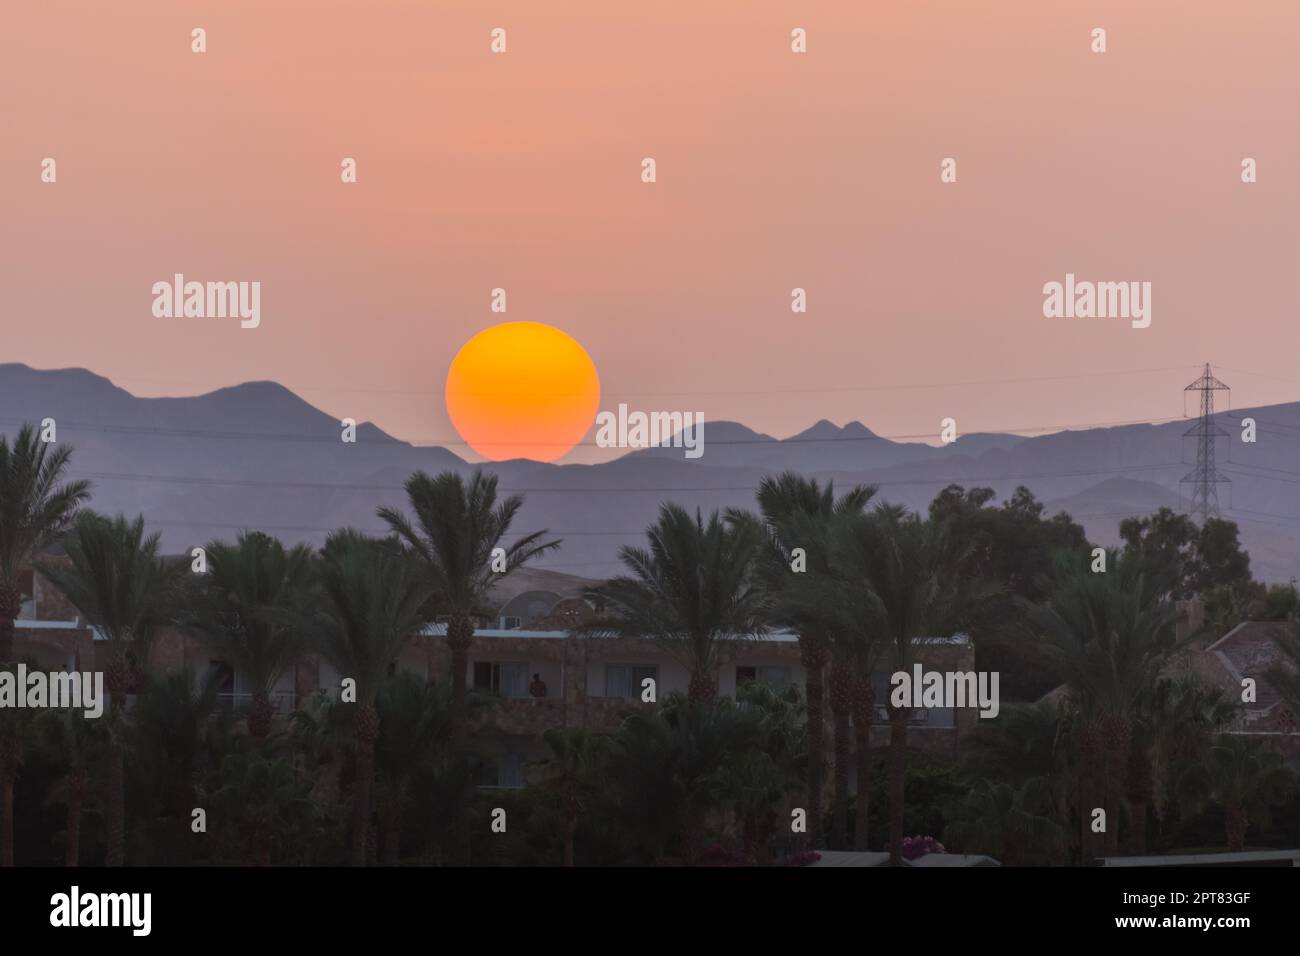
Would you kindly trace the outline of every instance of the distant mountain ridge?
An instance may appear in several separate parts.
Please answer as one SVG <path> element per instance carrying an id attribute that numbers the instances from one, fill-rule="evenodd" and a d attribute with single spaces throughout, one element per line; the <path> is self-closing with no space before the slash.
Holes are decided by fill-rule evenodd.
<path id="1" fill-rule="evenodd" d="M 994 448 L 1009 448 L 1024 440 L 1022 436 L 984 433 L 961 436 L 948 446 L 935 446 L 919 441 L 896 441 L 878 435 L 857 420 L 840 427 L 823 418 L 803 431 L 783 439 L 777 439 L 734 422 L 705 422 L 704 435 L 705 456 L 710 466 L 762 468 L 773 470 L 798 467 L 805 456 L 816 454 L 818 468 L 851 470 L 874 468 L 949 457 L 954 453 L 975 455 Z M 630 456 L 644 458 L 679 458 L 684 456 L 680 449 L 661 447 L 633 451 Z"/>
<path id="2" fill-rule="evenodd" d="M 922 510 L 947 483 L 988 486 L 1004 497 L 1022 483 L 1053 508 L 1069 510 L 1099 543 L 1108 543 L 1122 517 L 1158 502 L 1178 506 L 1181 478 L 1191 469 L 1196 449 L 1183 435 L 1187 422 L 1080 429 L 1036 437 L 972 433 L 945 447 L 883 438 L 858 421 L 839 426 L 825 419 L 783 440 L 732 422 L 705 422 L 704 456 L 687 461 L 679 448 L 642 449 L 597 465 L 554 465 L 520 460 L 490 464 L 505 490 L 526 494 L 518 530 L 547 528 L 565 544 L 539 567 L 590 579 L 616 571 L 619 546 L 639 542 L 662 500 L 671 499 L 689 508 L 753 507 L 753 490 L 763 475 L 789 468 L 845 485 L 875 482 L 881 498 Z M 403 505 L 402 484 L 415 469 L 471 471 L 475 467 L 445 448 L 412 446 L 367 423 L 358 425 L 356 445 L 340 442 L 340 422 L 274 382 L 252 382 L 186 398 L 139 398 L 85 369 L 36 370 L 22 364 L 0 364 L 0 432 L 12 435 L 21 423 L 55 418 L 60 442 L 74 445 L 73 472 L 95 482 L 94 508 L 109 512 L 143 513 L 174 552 L 248 528 L 261 528 L 286 539 L 320 543 L 329 529 L 346 525 L 373 531 L 382 529 L 374 511 L 380 504 Z M 1225 516 L 1238 522 L 1259 578 L 1281 582 L 1300 575 L 1300 402 L 1234 411 L 1219 422 L 1231 435 L 1220 444 L 1220 467 L 1233 481 L 1220 489 Z M 1239 420 L 1249 414 L 1260 423 L 1257 443 L 1241 443 Z"/>

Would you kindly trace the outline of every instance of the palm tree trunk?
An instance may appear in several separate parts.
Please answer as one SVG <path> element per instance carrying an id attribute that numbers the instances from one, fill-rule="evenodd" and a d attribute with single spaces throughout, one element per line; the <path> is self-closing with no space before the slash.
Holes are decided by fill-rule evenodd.
<path id="1" fill-rule="evenodd" d="M 447 632 L 448 645 L 451 652 L 452 682 L 452 697 L 449 716 L 454 746 L 462 750 L 466 737 L 466 707 L 468 656 L 474 633 L 473 621 L 468 614 L 458 611 L 451 616 Z"/>
<path id="2" fill-rule="evenodd" d="M 1126 794 L 1129 806 L 1131 849 L 1137 855 L 1145 855 L 1147 850 L 1147 814 L 1154 798 L 1154 773 L 1149 749 L 1136 734 L 1131 745 L 1126 771 Z"/>
<path id="3" fill-rule="evenodd" d="M 683 861 L 690 865 L 696 864 L 702 854 L 704 838 L 704 828 L 697 811 L 688 811 L 688 816 L 684 824 L 681 841 Z"/>
<path id="4" fill-rule="evenodd" d="M 193 858 L 195 845 L 192 828 L 192 814 L 197 802 L 195 798 L 195 786 L 191 781 L 193 769 L 185 767 L 180 783 L 176 785 L 173 796 L 172 818 L 177 835 L 177 846 L 184 855 L 184 862 L 189 863 Z"/>
<path id="5" fill-rule="evenodd" d="M 0 867 L 14 867 L 14 789 L 17 770 L 18 737 L 6 734 L 0 741 L 0 819 Z"/>
<path id="6" fill-rule="evenodd" d="M 566 807 L 565 816 L 563 855 L 563 864 L 566 868 L 575 866 L 575 841 L 577 822 L 577 812 L 576 807 Z"/>
<path id="7" fill-rule="evenodd" d="M 799 645 L 802 661 L 806 674 L 806 701 L 807 707 L 806 728 L 808 751 L 807 771 L 808 817 L 807 825 L 809 848 L 816 849 L 822 845 L 824 766 L 824 694 L 823 671 L 825 663 L 825 643 L 815 634 L 799 634 Z"/>
<path id="8" fill-rule="evenodd" d="M 17 771 L 19 740 L 15 734 L 5 734 L 0 740 L 0 867 L 12 867 L 14 863 L 14 834 L 13 817 L 14 793 Z M 14 621 L 21 610 L 21 595 L 11 581 L 0 581 L 0 662 L 10 662 L 14 656 Z"/>
<path id="9" fill-rule="evenodd" d="M 861 851 L 868 850 L 868 825 L 869 795 L 871 778 L 870 737 L 874 716 L 874 691 L 871 685 L 870 675 L 856 674 L 853 680 L 853 701 L 852 716 L 855 738 L 856 790 L 854 820 L 854 849 Z"/>
<path id="10" fill-rule="evenodd" d="M 1129 805 L 1130 823 L 1130 835 L 1131 851 L 1134 855 L 1143 856 L 1147 854 L 1147 816 L 1149 804 L 1145 802 L 1135 801 L 1130 801 Z"/>
<path id="11" fill-rule="evenodd" d="M 1103 779 L 1105 786 L 1105 804 L 1107 816 L 1107 827 L 1105 837 L 1106 855 L 1119 856 L 1120 810 L 1125 767 L 1128 759 L 1132 733 L 1129 723 L 1118 715 L 1110 715 L 1105 724 L 1104 769 Z"/>
<path id="12" fill-rule="evenodd" d="M 6 662 L 14 659 L 15 620 L 22 609 L 21 591 L 12 581 L 0 581 L 0 661 Z"/>
<path id="13" fill-rule="evenodd" d="M 106 866 L 124 866 L 125 830 L 125 808 L 124 753 L 121 738 L 121 727 L 125 705 L 125 697 L 130 684 L 130 665 L 124 656 L 115 653 L 107 663 L 105 677 L 110 697 L 109 760 L 108 789 Z"/>
<path id="14" fill-rule="evenodd" d="M 382 811 L 380 824 L 382 835 L 381 843 L 382 849 L 382 863 L 387 866 L 394 866 L 398 864 L 400 856 L 401 811 L 398 799 L 394 797 L 387 801 Z"/>
<path id="15" fill-rule="evenodd" d="M 1229 851 L 1240 852 L 1244 850 L 1246 836 L 1248 828 L 1248 816 L 1243 806 L 1237 802 L 1230 802 L 1225 805 L 1225 827 Z"/>
<path id="16" fill-rule="evenodd" d="M 122 866 L 124 862 L 125 828 L 124 797 L 124 759 L 123 748 L 116 734 L 111 734 L 109 749 L 109 767 L 108 782 L 109 792 L 108 809 L 106 866 Z"/>
<path id="17" fill-rule="evenodd" d="M 890 741 L 888 759 L 890 828 L 889 853 L 891 865 L 901 864 L 901 852 L 904 835 L 904 814 L 907 723 L 911 708 L 896 708 L 891 705 L 890 714 Z"/>
<path id="18" fill-rule="evenodd" d="M 70 797 L 67 806 L 65 849 L 65 866 L 69 868 L 79 868 L 80 844 L 81 808 L 81 799 Z"/>
<path id="19" fill-rule="evenodd" d="M 708 669 L 698 666 L 692 670 L 688 685 L 688 700 L 693 704 L 709 704 L 716 700 L 718 691 L 718 678 L 716 670 Z"/>
<path id="20" fill-rule="evenodd" d="M 351 863 L 355 866 L 365 866 L 367 862 L 368 839 L 370 827 L 370 800 L 374 763 L 374 749 L 378 734 L 378 716 L 374 705 L 358 703 L 353 722 L 356 774 L 353 784 L 352 855 Z"/>
<path id="21" fill-rule="evenodd" d="M 1093 860 L 1105 855 L 1105 835 L 1096 833 L 1093 829 L 1093 813 L 1104 801 L 1104 760 L 1098 719 L 1084 715 L 1079 730 L 1079 753 L 1078 782 L 1080 830 L 1080 862 L 1086 866 Z M 1106 820 L 1108 830 L 1111 821 Z"/>
<path id="22" fill-rule="evenodd" d="M 273 717 L 274 709 L 268 693 L 265 689 L 259 688 L 253 692 L 249 714 L 247 720 L 248 731 L 251 737 L 258 741 L 265 740 L 269 735 Z"/>
<path id="23" fill-rule="evenodd" d="M 68 799 L 65 832 L 65 866 L 72 868 L 79 867 L 82 806 L 88 785 L 86 769 L 76 768 L 70 772 L 68 779 Z"/>
<path id="24" fill-rule="evenodd" d="M 830 701 L 834 725 L 833 811 L 830 837 L 828 842 L 831 849 L 842 849 L 847 845 L 848 769 L 851 751 L 850 744 L 851 671 L 841 655 L 833 655 L 830 676 Z"/>
<path id="25" fill-rule="evenodd" d="M 254 835 L 254 865 L 261 867 L 270 867 L 272 863 L 272 856 L 273 840 L 270 826 L 259 825 Z"/>

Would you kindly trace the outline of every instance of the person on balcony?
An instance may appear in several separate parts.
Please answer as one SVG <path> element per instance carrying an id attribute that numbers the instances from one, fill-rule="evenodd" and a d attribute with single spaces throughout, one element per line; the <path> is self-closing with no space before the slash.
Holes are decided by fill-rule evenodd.
<path id="1" fill-rule="evenodd" d="M 529 687 L 529 691 L 532 697 L 537 698 L 545 698 L 547 695 L 547 687 L 540 677 L 540 674 L 535 673 Z"/>

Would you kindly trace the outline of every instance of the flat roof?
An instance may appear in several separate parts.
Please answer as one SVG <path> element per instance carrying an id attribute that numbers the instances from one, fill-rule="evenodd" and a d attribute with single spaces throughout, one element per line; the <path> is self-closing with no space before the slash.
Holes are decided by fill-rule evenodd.
<path id="1" fill-rule="evenodd" d="M 1112 857 L 1102 858 L 1102 865 L 1114 867 L 1152 866 L 1217 866 L 1240 865 L 1281 865 L 1300 866 L 1300 849 L 1212 853 L 1172 854 L 1157 856 Z"/>
<path id="2" fill-rule="evenodd" d="M 572 632 L 565 630 L 541 630 L 519 629 L 475 628 L 474 637 L 501 638 L 521 638 L 562 640 L 570 637 Z M 797 642 L 798 636 L 792 632 L 776 632 L 762 637 L 745 639 L 756 641 Z M 425 636 L 446 636 L 446 624 L 434 624 L 425 627 L 420 633 Z M 619 635 L 592 635 L 588 639 L 596 640 L 605 639 L 617 639 Z"/>
<path id="3" fill-rule="evenodd" d="M 818 850 L 820 859 L 808 865 L 815 867 L 875 867 L 887 864 L 890 855 L 886 852 Z"/>
<path id="4" fill-rule="evenodd" d="M 80 623 L 79 619 L 68 621 L 15 619 L 14 624 L 15 629 L 39 630 L 44 629 L 58 630 L 81 629 L 86 627 Z"/>
<path id="5" fill-rule="evenodd" d="M 562 639 L 568 638 L 572 632 L 567 630 L 551 630 L 475 628 L 474 637 L 501 638 Z M 914 642 L 918 644 L 967 645 L 970 640 L 968 634 L 961 633 L 946 637 L 920 637 Z M 797 642 L 799 638 L 797 633 L 790 631 L 776 631 L 760 637 L 743 639 L 756 642 L 769 641 L 787 643 Z M 446 636 L 447 624 L 439 623 L 426 626 L 420 633 L 425 636 Z M 592 635 L 589 639 L 597 640 L 617 637 L 617 635 Z"/>

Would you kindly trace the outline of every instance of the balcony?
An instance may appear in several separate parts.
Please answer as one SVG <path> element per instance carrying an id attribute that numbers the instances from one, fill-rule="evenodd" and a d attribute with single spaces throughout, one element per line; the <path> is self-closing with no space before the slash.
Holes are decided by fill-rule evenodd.
<path id="1" fill-rule="evenodd" d="M 946 722 L 941 719 L 933 719 L 942 715 L 942 711 L 938 715 L 932 714 L 932 710 L 925 708 L 912 708 L 909 714 L 908 725 L 913 726 L 934 726 L 946 728 L 952 728 L 951 717 Z M 890 721 L 890 708 L 883 706 L 876 706 L 874 710 L 874 724 L 879 725 L 888 725 Z"/>
<path id="2" fill-rule="evenodd" d="M 630 698 L 598 696 L 588 696 L 585 702 L 576 705 L 579 714 L 583 716 L 587 727 L 595 732 L 610 733 L 616 731 L 624 719 L 631 713 L 654 708 L 655 704 L 643 703 L 639 697 Z"/>
<path id="3" fill-rule="evenodd" d="M 561 696 L 537 698 L 529 697 L 496 698 L 489 703 L 476 723 L 482 726 L 489 726 L 509 735 L 538 735 L 550 727 L 560 727 L 564 725 L 565 703 Z"/>
<path id="4" fill-rule="evenodd" d="M 240 693 L 224 692 L 217 694 L 216 711 L 232 716 L 248 709 L 251 705 L 253 698 L 252 693 Z M 290 690 L 280 692 L 273 692 L 270 696 L 273 711 L 276 716 L 287 716 L 296 708 L 296 694 Z"/>

